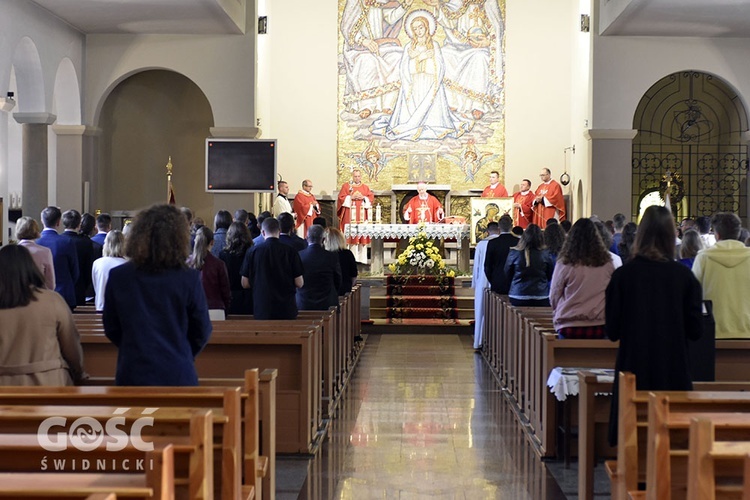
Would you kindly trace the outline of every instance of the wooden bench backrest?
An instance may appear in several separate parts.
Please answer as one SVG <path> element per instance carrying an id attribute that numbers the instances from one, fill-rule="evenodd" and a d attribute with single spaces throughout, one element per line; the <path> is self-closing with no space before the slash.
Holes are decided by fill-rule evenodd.
<path id="1" fill-rule="evenodd" d="M 712 411 L 727 412 L 740 410 L 750 404 L 750 392 L 739 392 L 730 390 L 739 386 L 733 383 L 727 384 L 712 384 L 715 390 L 709 391 L 636 391 L 635 375 L 631 373 L 619 372 L 617 471 L 616 485 L 613 485 L 613 498 L 623 499 L 628 497 L 628 492 L 637 490 L 639 478 L 647 474 L 647 448 L 644 443 L 652 444 L 647 434 L 649 413 L 648 402 L 651 392 L 669 398 L 671 410 L 678 412 L 701 412 Z"/>
<path id="2" fill-rule="evenodd" d="M 750 499 L 750 440 L 717 442 L 715 437 L 716 425 L 710 418 L 700 416 L 692 419 L 690 426 L 690 437 L 687 482 L 687 500 L 707 500 L 716 498 L 717 494 L 716 476 L 722 476 L 722 480 L 733 479 L 736 485 L 735 496 L 740 486 L 744 484 L 743 499 Z M 750 415 L 741 415 L 723 419 L 718 424 L 727 429 L 731 427 L 747 431 L 750 426 L 749 419 Z"/>
<path id="3" fill-rule="evenodd" d="M 174 448 L 171 444 L 145 453 L 145 463 L 153 464 L 153 468 L 149 467 L 142 473 L 137 472 L 128 474 L 104 472 L 57 473 L 41 472 L 30 472 L 24 473 L 6 472 L 0 473 L 0 497 L 19 498 L 32 498 L 47 499 L 52 497 L 109 499 L 118 493 L 127 498 L 138 498 L 158 500 L 173 500 L 175 496 Z M 209 498 L 204 496 L 200 497 L 191 496 L 191 498 Z"/>

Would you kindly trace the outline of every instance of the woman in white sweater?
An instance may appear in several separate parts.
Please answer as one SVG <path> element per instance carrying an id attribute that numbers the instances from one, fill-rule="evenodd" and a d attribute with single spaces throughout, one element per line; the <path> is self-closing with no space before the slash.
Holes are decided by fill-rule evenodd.
<path id="1" fill-rule="evenodd" d="M 580 219 L 574 224 L 558 257 L 550 287 L 550 302 L 554 312 L 553 320 L 555 328 L 561 338 L 605 338 L 604 326 L 605 322 L 605 291 L 614 269 L 611 257 L 594 223 L 589 219 Z"/>
<path id="2" fill-rule="evenodd" d="M 104 297 L 109 275 L 111 269 L 123 264 L 127 261 L 123 256 L 125 237 L 121 231 L 117 230 L 111 230 L 107 235 L 105 239 L 102 253 L 103 257 L 95 260 L 92 267 L 92 278 L 95 295 L 95 303 L 96 311 L 103 311 L 104 307 Z"/>

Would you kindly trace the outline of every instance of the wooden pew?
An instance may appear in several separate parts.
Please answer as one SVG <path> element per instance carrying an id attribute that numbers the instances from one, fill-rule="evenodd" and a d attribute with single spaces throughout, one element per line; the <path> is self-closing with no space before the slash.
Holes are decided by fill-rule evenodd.
<path id="1" fill-rule="evenodd" d="M 139 474 L 107 473 L 60 473 L 52 474 L 44 472 L 22 473 L 0 473 L 0 497 L 7 498 L 34 500 L 48 500 L 53 497 L 70 499 L 113 500 L 119 495 L 124 498 L 163 500 L 174 500 L 174 450 L 172 445 L 168 445 L 161 449 L 156 449 L 145 454 L 146 460 L 154 464 L 154 468 Z"/>
<path id="2" fill-rule="evenodd" d="M 361 320 L 361 285 L 356 284 L 351 292 L 340 298 L 339 305 L 327 311 L 300 311 L 296 321 L 261 321 L 255 320 L 253 329 L 265 324 L 269 331 L 277 331 L 281 323 L 285 331 L 297 322 L 303 324 L 305 319 L 315 324 L 320 323 L 322 328 L 321 350 L 320 354 L 321 358 L 320 366 L 323 382 L 321 397 L 323 401 L 321 418 L 330 418 L 340 399 L 345 384 L 351 374 L 354 361 L 362 344 L 356 345 L 353 341 L 354 337 L 360 334 Z M 74 317 L 80 329 L 88 333 L 104 333 L 100 314 L 94 313 L 92 307 L 76 309 Z M 228 322 L 245 319 L 252 319 L 252 316 L 229 316 Z M 214 322 L 215 331 L 221 331 L 227 322 Z"/>
<path id="3" fill-rule="evenodd" d="M 251 321 L 241 321 L 235 332 L 227 328 L 222 331 L 214 333 L 206 347 L 196 359 L 196 366 L 200 379 L 205 382 L 214 379 L 241 379 L 248 367 L 278 369 L 276 402 L 277 414 L 277 447 L 279 452 L 292 453 L 309 453 L 313 445 L 313 437 L 317 435 L 317 412 L 313 411 L 315 387 L 321 383 L 314 378 L 313 357 L 316 329 L 311 326 L 298 333 L 281 334 L 277 332 L 247 331 L 245 324 Z M 107 338 L 100 334 L 80 333 L 87 370 L 94 377 L 114 378 L 118 350 Z"/>
<path id="4" fill-rule="evenodd" d="M 100 404 L 107 404 L 113 397 L 121 398 L 123 392 L 139 391 L 140 402 L 165 406 L 183 406 L 189 402 L 193 407 L 211 408 L 220 403 L 212 394 L 228 390 L 233 393 L 241 389 L 239 406 L 242 410 L 242 442 L 244 446 L 243 456 L 245 484 L 253 487 L 260 499 L 271 500 L 275 497 L 276 417 L 276 382 L 278 371 L 274 369 L 266 369 L 258 374 L 258 369 L 250 369 L 245 372 L 245 379 L 203 379 L 198 382 L 210 386 L 172 388 L 149 388 L 143 393 L 142 388 L 114 387 L 114 378 L 100 378 L 89 380 L 101 385 L 97 387 L 88 387 L 93 393 L 78 397 L 79 402 L 88 397 Z M 24 404 L 24 400 L 29 398 L 29 388 L 0 388 L 0 404 Z M 58 392 L 60 388 L 32 388 L 34 392 L 50 390 Z M 82 388 L 65 388 L 62 392 L 81 392 Z M 60 398 L 65 401 L 71 401 L 62 394 Z M 251 470 L 256 470 L 256 475 L 252 476 Z M 255 460 L 257 465 L 253 466 L 251 460 Z M 231 414 L 225 407 L 224 413 Z M 263 432 L 259 429 L 262 424 Z M 258 483 L 262 478 L 262 485 Z"/>
<path id="5" fill-rule="evenodd" d="M 259 450 L 259 410 L 260 394 L 258 369 L 251 369 L 246 371 L 244 380 L 239 379 L 221 382 L 231 387 L 117 387 L 95 386 L 54 388 L 44 387 L 0 387 L 0 405 L 29 405 L 48 404 L 71 405 L 142 406 L 203 408 L 219 410 L 226 418 L 226 423 L 215 433 L 221 455 L 216 458 L 221 467 L 217 471 L 218 483 L 222 486 L 222 498 L 236 498 L 240 493 L 243 466 L 245 471 L 245 485 L 252 486 L 260 496 L 263 491 L 260 482 L 264 476 L 263 472 L 269 468 L 269 457 L 261 457 Z M 269 383 L 275 383 L 276 372 L 272 370 L 264 375 Z M 249 470 L 255 470 L 257 474 L 250 474 Z M 274 461 L 271 471 L 276 470 Z M 269 398 L 275 393 L 271 389 Z M 242 453 L 244 439 L 244 459 Z"/>
<path id="6" fill-rule="evenodd" d="M 688 483 L 687 496 L 688 500 L 711 500 L 715 498 L 738 497 L 740 493 L 745 500 L 750 499 L 750 441 L 717 441 L 715 437 L 715 427 L 716 423 L 708 418 L 702 416 L 691 419 L 690 430 L 690 439 L 688 463 Z M 737 424 L 741 429 L 748 430 L 750 415 L 740 415 Z M 718 424 L 728 428 L 727 418 Z M 726 479 L 734 479 L 735 484 L 726 485 Z M 719 475 L 725 484 L 717 484 Z"/>
<path id="7" fill-rule="evenodd" d="M 646 478 L 646 459 L 648 420 L 648 402 L 650 393 L 669 398 L 671 409 L 676 412 L 724 412 L 741 411 L 750 407 L 750 392 L 737 392 L 748 387 L 748 383 L 695 383 L 695 391 L 636 391 L 635 376 L 631 373 L 621 373 L 619 375 L 619 396 L 617 461 L 604 463 L 612 481 L 612 499 L 627 499 L 629 492 L 637 492 L 639 480 Z M 710 384 L 712 391 L 701 391 L 707 386 L 702 384 Z"/>
<path id="8" fill-rule="evenodd" d="M 648 437 L 646 497 L 650 499 L 683 498 L 687 495 L 688 475 L 688 450 L 693 448 L 692 439 L 693 433 L 690 429 L 691 422 L 697 418 L 711 420 L 710 437 L 712 442 L 715 436 L 714 430 L 724 438 L 735 440 L 750 440 L 750 401 L 735 400 L 730 403 L 726 400 L 736 398 L 738 394 L 747 395 L 749 393 L 717 392 L 703 392 L 710 400 L 698 413 L 673 411 L 669 396 L 662 392 L 653 393 L 649 394 L 648 413 Z M 737 460 L 736 469 L 742 470 L 739 463 L 745 454 L 733 455 L 729 452 L 736 446 L 726 443 L 717 446 L 714 455 L 710 446 L 706 455 L 701 447 L 707 443 L 707 434 L 701 434 L 698 445 L 698 450 L 701 455 L 699 464 L 693 466 L 703 472 L 710 471 L 713 478 L 713 460 L 725 460 L 733 457 Z M 713 479 L 708 485 L 712 497 L 716 489 Z M 699 491 L 709 492 L 703 489 L 706 483 L 701 483 Z M 731 490 L 722 489 L 724 493 L 731 493 Z M 739 483 L 734 493 L 739 493 Z M 750 445 L 744 449 L 750 452 Z M 709 498 L 708 495 L 695 498 Z M 690 439 L 686 439 L 689 430 Z"/>

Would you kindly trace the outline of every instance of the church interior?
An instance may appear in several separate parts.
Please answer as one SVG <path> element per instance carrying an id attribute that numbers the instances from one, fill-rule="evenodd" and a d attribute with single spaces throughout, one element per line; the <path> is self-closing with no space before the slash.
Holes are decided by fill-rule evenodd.
<path id="1" fill-rule="evenodd" d="M 535 190 L 543 167 L 562 185 L 569 220 L 596 215 L 604 221 L 619 212 L 636 222 L 647 206 L 661 203 L 666 184 L 671 190 L 671 209 L 678 219 L 732 211 L 748 226 L 748 116 L 750 93 L 750 0 L 344 0 L 320 2 L 305 0 L 2 0 L 0 14 L 0 246 L 13 242 L 15 222 L 22 215 L 37 216 L 46 206 L 112 215 L 117 228 L 144 207 L 173 200 L 209 222 L 219 210 L 261 212 L 272 207 L 276 183 L 264 192 L 211 191 L 206 185 L 206 143 L 213 138 L 276 140 L 276 177 L 289 183 L 291 198 L 308 178 L 327 218 L 334 220 L 336 196 L 355 168 L 364 170 L 386 223 L 399 224 L 406 196 L 421 180 L 433 185 L 449 216 L 472 218 L 471 199 L 479 196 L 492 169 L 510 194 L 527 178 Z M 575 498 L 579 496 L 578 470 L 550 457 L 522 428 L 533 426 L 533 401 L 507 403 L 508 387 L 463 334 L 390 335 L 371 329 L 325 443 L 301 459 L 282 455 L 277 463 L 276 498 L 531 498 Z M 375 100 L 391 96 L 388 104 L 366 105 L 367 93 L 351 90 L 368 76 L 346 53 L 357 39 L 346 29 L 349 14 L 359 31 L 369 21 L 355 9 L 402 10 L 403 28 L 395 35 L 380 33 L 399 47 Z M 458 4 L 460 13 L 479 12 L 472 20 L 490 40 L 486 69 L 489 97 L 478 97 L 464 86 L 447 25 L 461 16 L 445 14 Z M 422 121 L 402 132 L 399 113 L 419 114 L 406 103 L 421 87 L 408 87 L 408 62 L 421 29 L 446 66 L 433 68 L 438 98 Z M 600 463 L 596 469 L 595 498 L 609 496 L 609 483 Z M 431 131 L 435 109 L 443 113 L 444 133 Z M 459 89 L 484 107 L 456 103 Z M 386 43 L 371 52 L 386 60 Z M 417 12 L 425 12 L 422 28 L 414 21 Z M 168 191 L 166 164 L 173 165 Z"/>

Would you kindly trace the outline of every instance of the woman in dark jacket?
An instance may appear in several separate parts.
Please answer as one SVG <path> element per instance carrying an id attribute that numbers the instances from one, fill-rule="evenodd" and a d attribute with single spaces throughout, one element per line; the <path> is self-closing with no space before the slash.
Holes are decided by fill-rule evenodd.
<path id="1" fill-rule="evenodd" d="M 341 231 L 337 228 L 332 227 L 327 229 L 328 235 L 325 241 L 325 249 L 338 255 L 340 265 L 342 274 L 341 284 L 338 290 L 338 295 L 342 296 L 351 291 L 352 287 L 356 282 L 358 272 L 356 260 L 352 252 L 346 248 L 346 241 Z"/>
<path id="2" fill-rule="evenodd" d="M 253 315 L 252 290 L 243 288 L 241 282 L 241 276 L 240 272 L 246 253 L 252 248 L 252 241 L 249 229 L 244 223 L 237 221 L 231 224 L 227 234 L 226 248 L 221 251 L 219 257 L 225 263 L 229 277 L 229 281 L 231 293 L 231 303 L 229 309 L 229 314 L 242 315 Z"/>
<path id="3" fill-rule="evenodd" d="M 526 229 L 515 248 L 511 248 L 505 264 L 504 271 L 507 279 L 510 283 L 509 296 L 511 304 L 515 306 L 549 306 L 549 285 L 554 269 L 554 260 L 544 248 L 542 231 L 537 224 L 530 224 Z"/>
<path id="4" fill-rule="evenodd" d="M 698 339 L 702 333 L 702 286 L 687 267 L 673 260 L 676 236 L 673 215 L 664 207 L 652 206 L 647 208 L 637 230 L 632 260 L 615 271 L 606 290 L 605 309 L 605 330 L 610 340 L 620 342 L 615 368 L 616 373 L 626 371 L 635 373 L 637 390 L 692 390 L 692 382 L 688 362 L 688 340 Z M 609 435 L 610 443 L 614 445 L 617 441 L 618 393 L 618 381 L 616 377 L 612 400 Z"/>
<path id="5" fill-rule="evenodd" d="M 136 217 L 126 241 L 126 255 L 131 260 L 111 270 L 105 293 L 103 320 L 106 335 L 118 348 L 116 385 L 134 385 L 138 386 L 161 385 L 168 386 L 199 385 L 194 359 L 208 341 L 212 328 L 199 273 L 186 265 L 189 243 L 189 231 L 186 217 L 173 205 L 156 205 L 140 212 Z"/>

